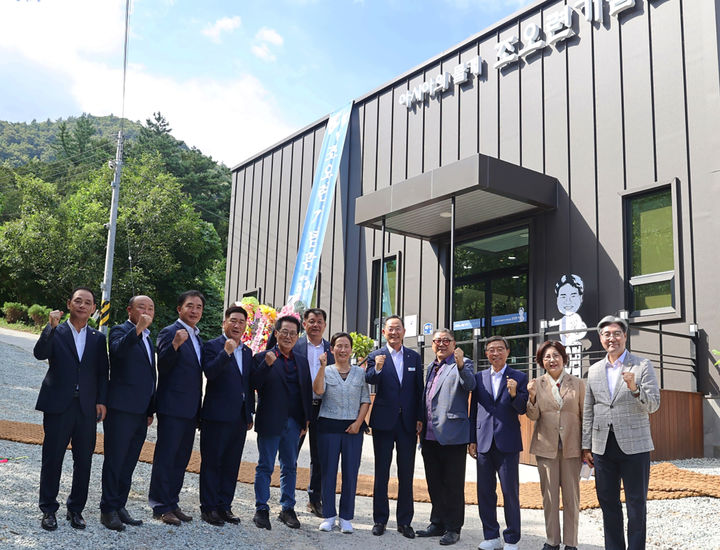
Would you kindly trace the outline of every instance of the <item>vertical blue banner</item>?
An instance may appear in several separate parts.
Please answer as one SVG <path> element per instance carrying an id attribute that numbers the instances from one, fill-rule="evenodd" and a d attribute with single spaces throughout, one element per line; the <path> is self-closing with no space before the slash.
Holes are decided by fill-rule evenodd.
<path id="1" fill-rule="evenodd" d="M 307 308 L 309 308 L 318 271 L 320 257 L 333 200 L 338 173 L 353 103 L 352 102 L 334 113 L 329 117 L 319 157 L 301 237 L 287 304 L 294 305 L 299 301 Z"/>

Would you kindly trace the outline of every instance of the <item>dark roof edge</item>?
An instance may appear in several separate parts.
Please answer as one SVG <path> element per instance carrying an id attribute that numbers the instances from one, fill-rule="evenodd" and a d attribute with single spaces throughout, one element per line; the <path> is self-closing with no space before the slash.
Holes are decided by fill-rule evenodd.
<path id="1" fill-rule="evenodd" d="M 354 105 L 363 102 L 372 96 L 392 87 L 398 82 L 408 78 L 413 74 L 418 72 L 453 52 L 461 49 L 468 44 L 485 37 L 495 32 L 512 21 L 528 13 L 537 9 L 544 4 L 552 3 L 556 0 L 538 0 L 506 17 L 455 45 L 423 62 L 389 81 L 358 97 L 354 101 Z M 309 130 L 319 126 L 328 120 L 330 113 L 298 130 L 276 143 L 249 157 L 231 168 L 233 172 L 263 156 L 283 146 Z"/>

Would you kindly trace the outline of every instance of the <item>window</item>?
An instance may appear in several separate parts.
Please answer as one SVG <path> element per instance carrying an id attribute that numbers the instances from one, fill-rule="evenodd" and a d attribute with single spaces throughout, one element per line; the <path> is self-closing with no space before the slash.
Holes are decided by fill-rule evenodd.
<path id="1" fill-rule="evenodd" d="M 372 300 L 371 304 L 372 320 L 372 328 L 371 332 L 376 340 L 380 339 L 378 307 L 379 306 L 381 282 L 383 291 L 382 300 L 382 315 L 383 319 L 390 315 L 398 313 L 399 280 L 398 273 L 398 260 L 400 253 L 392 256 L 386 256 L 383 265 L 382 281 L 380 277 L 380 270 L 381 260 L 377 259 L 373 261 L 372 272 Z"/>
<path id="2" fill-rule="evenodd" d="M 678 302 L 679 298 L 677 279 L 678 253 L 675 195 L 676 184 L 673 183 L 647 191 L 626 196 L 626 262 L 628 274 L 628 304 L 632 317 L 674 314 L 679 312 Z"/>
<path id="3" fill-rule="evenodd" d="M 248 297 L 252 297 L 256 298 L 260 303 L 261 299 L 261 295 L 262 291 L 261 287 L 257 287 L 257 288 L 245 291 L 242 295 L 243 298 Z"/>

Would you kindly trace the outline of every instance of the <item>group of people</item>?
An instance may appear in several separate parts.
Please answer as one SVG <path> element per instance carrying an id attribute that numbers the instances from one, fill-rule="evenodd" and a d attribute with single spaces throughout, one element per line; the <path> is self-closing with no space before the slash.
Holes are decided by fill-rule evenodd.
<path id="1" fill-rule="evenodd" d="M 464 523 L 466 455 L 476 460 L 478 509 L 483 529 L 479 550 L 517 550 L 521 534 L 519 491 L 520 416 L 526 414 L 535 424 L 530 451 L 537 456 L 546 526 L 545 550 L 577 549 L 580 469 L 583 462 L 595 468 L 597 494 L 603 514 L 606 549 L 626 549 L 619 483 L 624 485 L 628 514 L 628 549 L 645 548 L 645 504 L 649 480 L 649 453 L 652 448 L 648 415 L 658 409 L 660 394 L 651 362 L 626 351 L 627 321 L 610 315 L 599 322 L 598 333 L 608 356 L 591 366 L 586 382 L 566 371 L 567 353 L 562 343 L 548 340 L 539 347 L 535 358 L 546 374 L 534 380 L 507 365 L 511 347 L 506 339 L 497 335 L 485 341 L 485 353 L 491 367 L 476 373 L 449 329 L 438 329 L 432 336 L 433 361 L 425 368 L 419 354 L 403 345 L 405 330 L 401 316 L 390 315 L 383 324 L 384 345 L 367 356 L 365 368 L 351 364 L 353 337 L 342 331 L 325 340 L 326 312 L 318 308 L 305 310 L 302 323 L 292 315 L 278 318 L 271 347 L 254 355 L 242 341 L 248 314 L 237 304 L 226 309 L 220 336 L 205 343 L 197 328 L 206 300 L 198 290 L 186 291 L 177 300 L 178 321 L 160 330 L 155 347 L 149 337 L 155 305 L 149 296 L 134 296 L 127 305 L 128 321 L 110 328 L 108 346 L 104 335 L 86 325 L 96 306 L 92 289 L 78 286 L 67 301 L 69 320 L 61 324 L 62 311 L 52 311 L 33 353 L 50 364 L 35 407 L 43 412 L 44 436 L 39 499 L 43 529 L 56 530 L 60 476 L 66 447 L 72 442 L 73 482 L 67 501 L 67 518 L 73 528 L 82 529 L 98 421 L 104 423 L 104 455 L 100 523 L 117 532 L 143 523 L 125 509 L 133 475 L 149 426 L 157 415 L 157 433 L 149 492 L 154 519 L 176 526 L 193 519 L 180 507 L 179 498 L 196 431 L 200 427 L 200 507 L 202 520 L 216 526 L 241 522 L 231 509 L 247 432 L 255 426 L 258 454 L 254 483 L 256 527 L 270 529 L 270 479 L 277 459 L 280 466 L 280 510 L 277 518 L 290 528 L 300 528 L 295 497 L 297 458 L 307 432 L 311 451 L 307 510 L 322 519 L 319 530 L 351 533 L 364 434 L 372 430 L 374 456 L 373 535 L 383 536 L 390 517 L 388 487 L 394 448 L 397 471 L 396 530 L 406 538 L 437 537 L 441 546 L 457 543 Z M 414 532 L 413 475 L 418 440 L 432 506 L 429 526 Z M 501 533 L 497 515 L 496 479 L 500 479 L 506 528 Z M 343 475 L 339 507 L 335 496 L 339 464 Z M 561 497 L 563 512 L 562 534 L 559 515 Z M 376 394 L 371 409 L 370 385 Z"/>

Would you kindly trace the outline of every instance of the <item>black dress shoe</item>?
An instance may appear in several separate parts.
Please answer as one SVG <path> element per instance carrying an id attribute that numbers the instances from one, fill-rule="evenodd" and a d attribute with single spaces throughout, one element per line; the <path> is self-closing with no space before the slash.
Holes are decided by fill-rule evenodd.
<path id="1" fill-rule="evenodd" d="M 218 512 L 214 510 L 210 511 L 205 511 L 201 512 L 201 519 L 207 523 L 216 526 L 223 526 L 225 522 Z"/>
<path id="2" fill-rule="evenodd" d="M 410 525 L 398 525 L 397 530 L 399 532 L 405 537 L 410 539 L 414 539 L 415 537 L 415 533 L 413 529 Z"/>
<path id="3" fill-rule="evenodd" d="M 460 534 L 454 531 L 448 531 L 440 538 L 439 543 L 441 545 L 450 545 L 454 544 L 458 542 L 460 538 Z"/>
<path id="4" fill-rule="evenodd" d="M 253 521 L 258 528 L 264 528 L 271 531 L 271 526 L 269 518 L 269 510 L 265 509 L 257 509 L 253 518 Z"/>
<path id="5" fill-rule="evenodd" d="M 542 550 L 560 550 L 560 545 L 551 545 L 547 543 L 544 543 Z"/>
<path id="6" fill-rule="evenodd" d="M 44 513 L 41 522 L 41 527 L 46 530 L 51 531 L 56 530 L 58 526 L 55 513 L 51 512 L 49 513 Z"/>
<path id="7" fill-rule="evenodd" d="M 120 520 L 124 524 L 135 526 L 139 526 L 143 524 L 143 521 L 138 519 L 134 519 L 128 512 L 125 507 L 118 509 L 118 515 Z"/>
<path id="8" fill-rule="evenodd" d="M 441 536 L 445 534 L 445 529 L 436 524 L 432 523 L 424 530 L 420 530 L 416 532 L 416 536 L 422 538 L 426 537 L 430 537 Z"/>
<path id="9" fill-rule="evenodd" d="M 107 528 L 111 530 L 118 531 L 120 532 L 125 530 L 125 526 L 121 520 L 119 516 L 118 511 L 113 511 L 106 513 L 101 513 L 101 524 Z"/>
<path id="10" fill-rule="evenodd" d="M 379 523 L 375 523 L 372 529 L 372 534 L 376 536 L 380 536 L 384 534 L 386 528 L 385 524 Z"/>
<path id="11" fill-rule="evenodd" d="M 66 519 L 70 521 L 72 527 L 76 529 L 85 529 L 86 525 L 85 521 L 80 512 L 75 512 L 67 511 Z"/>
<path id="12" fill-rule="evenodd" d="M 180 521 L 184 522 L 188 522 L 192 521 L 193 518 L 187 514 L 185 514 L 179 507 L 172 511 L 174 514 Z"/>
<path id="13" fill-rule="evenodd" d="M 281 510 L 280 514 L 278 515 L 278 519 L 286 525 L 291 528 L 296 529 L 300 528 L 300 523 L 294 510 L 295 509 L 289 509 L 285 510 Z"/>
<path id="14" fill-rule="evenodd" d="M 232 510 L 221 510 L 217 512 L 225 522 L 237 525 L 241 522 L 240 518 L 233 514 Z"/>
<path id="15" fill-rule="evenodd" d="M 307 510 L 315 516 L 320 518 L 324 518 L 322 511 L 322 506 L 321 502 L 310 501 L 307 505 Z"/>
<path id="16" fill-rule="evenodd" d="M 172 512 L 165 512 L 167 513 L 157 514 L 158 513 L 153 514 L 153 518 L 160 520 L 164 523 L 169 525 L 178 526 L 181 524 L 181 520 Z"/>

